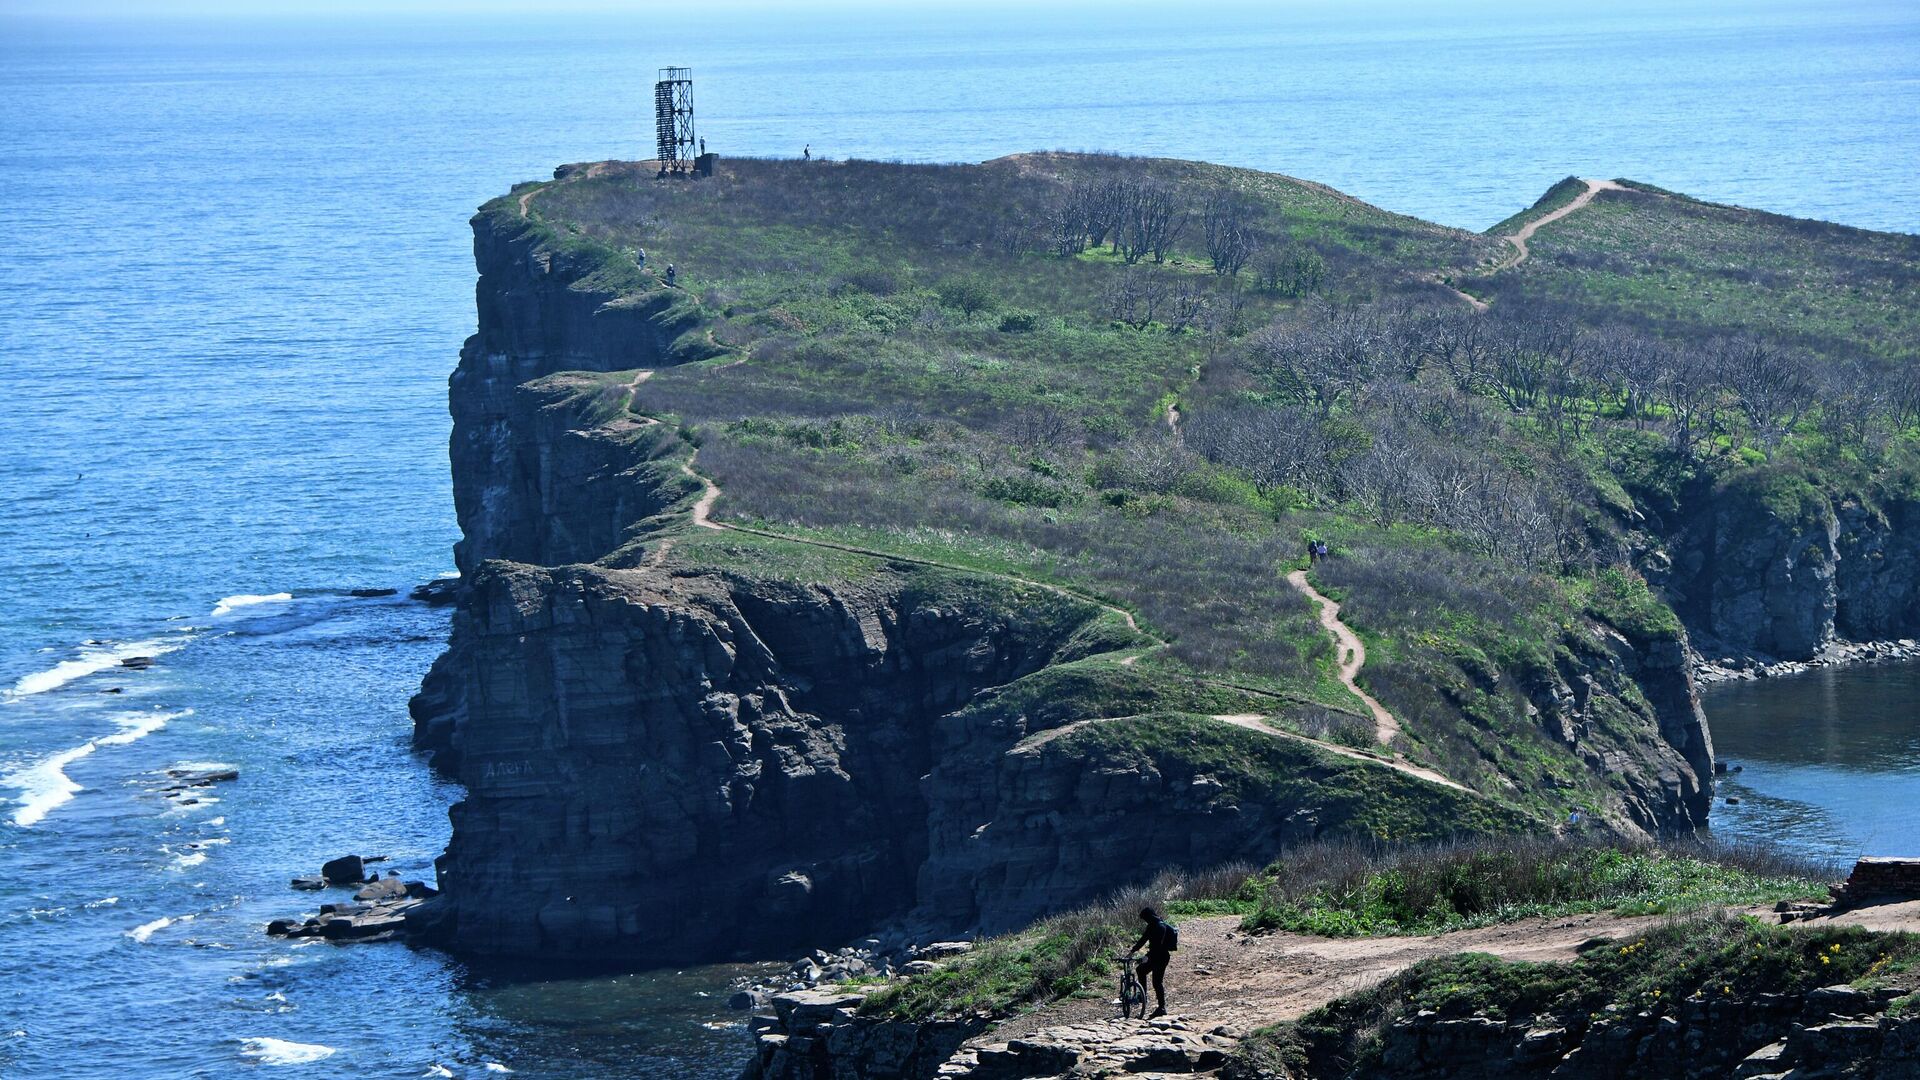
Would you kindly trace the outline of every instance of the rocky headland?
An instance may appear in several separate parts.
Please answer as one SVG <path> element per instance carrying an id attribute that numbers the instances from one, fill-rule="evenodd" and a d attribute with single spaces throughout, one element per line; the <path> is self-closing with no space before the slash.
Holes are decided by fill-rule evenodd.
<path id="1" fill-rule="evenodd" d="M 643 165 L 576 166 L 489 204 L 474 220 L 479 323 L 450 382 L 460 582 L 452 639 L 413 703 L 416 743 L 466 786 L 434 896 L 408 905 L 407 927 L 463 952 L 633 964 L 783 957 L 898 930 L 890 973 L 913 960 L 908 944 L 1009 931 L 1173 869 L 1265 864 L 1297 843 L 1343 837 L 1405 842 L 1584 829 L 1619 838 L 1685 834 L 1708 819 L 1713 751 L 1694 688 L 1703 675 L 1905 650 L 1920 632 L 1919 501 L 1893 466 L 1840 470 L 1785 455 L 1740 468 L 1679 438 L 1680 457 L 1607 473 L 1515 396 L 1512 422 L 1472 402 L 1497 382 L 1444 376 L 1466 345 L 1433 362 L 1433 390 L 1514 469 L 1493 503 L 1541 499 L 1546 559 L 1502 546 L 1533 517 L 1480 531 L 1463 517 L 1422 518 L 1356 464 L 1346 493 L 1321 494 L 1237 454 L 1247 410 L 1277 399 L 1248 313 L 1175 322 L 1181 288 L 1215 287 L 1198 246 L 1200 205 L 1228 190 L 1257 219 L 1292 222 L 1294 266 L 1321 270 L 1247 292 L 1262 318 L 1317 318 L 1310 293 L 1446 309 L 1461 286 L 1510 305 L 1473 275 L 1547 273 L 1555 254 L 1544 229 L 1525 268 L 1501 255 L 1500 242 L 1386 214 L 1311 184 L 1187 163 L 1143 162 L 1154 186 L 1193 202 L 1194 231 L 1165 251 L 1045 253 L 1045 214 L 1126 167 L 1125 160 L 1035 155 L 963 168 L 737 163 L 706 185 L 655 185 Z M 1357 676 L 1395 725 L 1380 737 L 1309 604 L 1283 580 L 1302 534 L 1335 536 L 1335 557 L 1313 569 L 1373 654 Z M 1324 397 L 1328 425 L 1345 409 L 1377 448 L 1432 409 L 1381 383 Z M 1615 186 L 1552 229 L 1600 212 L 1666 213 L 1673 198 Z M 1645 458 L 1661 437 L 1658 411 L 1620 423 L 1619 438 Z M 925 215 L 928 206 L 997 207 L 1021 227 Z M 1219 292 L 1187 298 L 1199 313 L 1250 303 Z M 1124 291 L 1166 289 L 1142 320 Z M 675 287 L 656 274 L 667 251 L 681 266 Z M 1206 1049 L 1210 1032 L 1172 1029 Z"/>

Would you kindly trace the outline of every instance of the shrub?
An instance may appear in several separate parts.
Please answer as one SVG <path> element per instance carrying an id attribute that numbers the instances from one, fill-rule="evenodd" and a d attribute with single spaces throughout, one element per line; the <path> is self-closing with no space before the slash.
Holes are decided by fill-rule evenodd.
<path id="1" fill-rule="evenodd" d="M 1294 852 L 1274 864 L 1256 912 L 1247 919 L 1249 929 L 1284 929 L 1341 936 L 1434 933 L 1530 915 L 1606 909 L 1645 914 L 1694 910 L 1712 905 L 1754 903 L 1820 894 L 1832 869 L 1741 849 L 1689 844 L 1666 847 L 1603 846 L 1550 838 L 1474 842 L 1420 849 L 1374 849 L 1352 845 L 1323 845 Z"/>
<path id="2" fill-rule="evenodd" d="M 1029 311 L 1006 312 L 999 324 L 999 330 L 1004 333 L 1026 334 L 1034 332 L 1039 327 L 1040 315 Z"/>
<path id="3" fill-rule="evenodd" d="M 970 317 L 979 312 L 993 310 L 1000 304 L 1000 299 L 992 284 L 983 275 L 967 274 L 947 278 L 937 286 L 936 295 L 942 305 L 959 310 L 963 315 Z"/>

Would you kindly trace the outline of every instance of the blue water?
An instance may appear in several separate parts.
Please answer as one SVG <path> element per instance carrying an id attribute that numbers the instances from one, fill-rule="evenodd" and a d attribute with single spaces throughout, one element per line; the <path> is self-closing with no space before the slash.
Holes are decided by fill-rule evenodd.
<path id="1" fill-rule="evenodd" d="M 430 876 L 455 791 L 409 753 L 404 701 L 444 640 L 446 613 L 404 600 L 407 587 L 447 571 L 454 532 L 446 464 L 445 377 L 473 320 L 468 215 L 479 202 L 562 162 L 645 154 L 647 88 L 659 64 L 692 64 L 703 133 L 717 152 L 969 161 L 1034 148 L 1107 149 L 1210 159 L 1312 177 L 1393 209 L 1477 229 L 1508 215 L 1563 175 L 1630 176 L 1710 198 L 1880 228 L 1920 231 L 1920 13 L 1905 3 L 1618 6 L 1575 16 L 1540 5 L 1289 5 L 1177 10 L 1029 6 L 930 16 L 866 12 L 569 16 L 372 22 L 58 22 L 0 13 L 0 698 L 0 1076 L 218 1076 L 269 1066 L 322 1075 L 486 1075 L 490 1061 L 534 1077 L 731 1076 L 747 1044 L 715 998 L 730 970 L 595 977 L 473 969 L 431 951 L 270 942 L 260 924 L 307 906 L 284 882 L 340 851 L 388 854 L 408 875 Z M 191 761 L 234 764 L 242 778 L 189 807 L 159 797 L 160 770 Z M 354 599 L 353 587 L 398 587 L 398 598 Z M 158 656 L 148 672 L 117 667 L 129 655 Z M 214 613 L 226 597 L 278 598 Z"/>
<path id="2" fill-rule="evenodd" d="M 1739 770 L 1720 778 L 1712 821 L 1715 835 L 1737 839 L 1758 839 L 1842 866 L 1863 855 L 1920 857 L 1920 663 L 1904 662 L 1851 669 L 1821 669 L 1781 679 L 1729 683 L 1711 688 L 1701 696 L 1711 724 L 1718 758 Z"/>

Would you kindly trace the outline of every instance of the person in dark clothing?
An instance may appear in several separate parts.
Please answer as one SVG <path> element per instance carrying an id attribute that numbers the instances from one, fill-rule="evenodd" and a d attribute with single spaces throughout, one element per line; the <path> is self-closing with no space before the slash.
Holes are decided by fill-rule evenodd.
<path id="1" fill-rule="evenodd" d="M 1144 907 L 1139 914 L 1145 925 L 1139 938 L 1129 950 L 1129 955 L 1136 953 L 1145 945 L 1147 951 L 1146 956 L 1136 966 L 1136 973 L 1143 984 L 1147 983 L 1150 975 L 1157 1006 L 1152 1016 L 1158 1017 L 1166 1014 L 1164 975 L 1170 961 L 1169 928 L 1152 907 Z"/>

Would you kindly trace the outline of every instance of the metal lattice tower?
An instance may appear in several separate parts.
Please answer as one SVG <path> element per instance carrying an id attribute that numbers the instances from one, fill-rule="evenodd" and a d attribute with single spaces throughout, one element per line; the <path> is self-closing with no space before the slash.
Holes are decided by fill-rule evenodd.
<path id="1" fill-rule="evenodd" d="M 663 171 L 686 171 L 691 169 L 698 152 L 698 141 L 695 129 L 691 72 L 690 68 L 669 67 L 660 69 L 655 89 L 656 129 L 656 156 Z"/>

